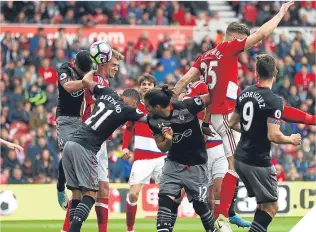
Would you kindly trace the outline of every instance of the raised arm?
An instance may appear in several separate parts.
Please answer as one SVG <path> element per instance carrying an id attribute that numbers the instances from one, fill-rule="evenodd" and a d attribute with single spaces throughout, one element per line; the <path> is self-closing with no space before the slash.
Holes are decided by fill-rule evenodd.
<path id="1" fill-rule="evenodd" d="M 301 135 L 299 134 L 293 134 L 290 136 L 285 136 L 280 130 L 280 125 L 278 121 L 274 119 L 271 119 L 269 118 L 267 123 L 268 127 L 268 139 L 272 142 L 278 144 L 285 144 L 300 145 L 301 143 Z"/>
<path id="2" fill-rule="evenodd" d="M 236 109 L 231 116 L 229 120 L 229 127 L 234 130 L 238 132 L 241 132 L 240 123 L 240 116 L 236 111 Z"/>
<path id="3" fill-rule="evenodd" d="M 278 25 L 284 16 L 287 12 L 289 7 L 295 3 L 292 1 L 291 1 L 282 5 L 282 6 L 279 12 L 270 20 L 264 24 L 254 33 L 247 37 L 247 39 L 245 45 L 245 50 L 247 50 L 254 46 L 256 44 L 264 39 L 271 34 Z"/>
<path id="4" fill-rule="evenodd" d="M 174 94 L 177 96 L 179 96 L 184 90 L 189 83 L 192 82 L 196 81 L 200 76 L 201 74 L 199 70 L 195 67 L 191 67 L 189 71 L 179 80 L 173 90 Z"/>
<path id="5" fill-rule="evenodd" d="M 8 141 L 4 140 L 0 138 L 0 142 L 1 146 L 3 144 L 7 146 L 8 148 L 13 149 L 17 149 L 21 151 L 25 150 L 24 149 L 24 148 L 17 144 L 12 143 Z"/>
<path id="6" fill-rule="evenodd" d="M 93 76 L 95 75 L 95 71 L 91 71 L 86 74 L 85 75 L 82 80 L 83 81 L 81 81 L 84 88 L 86 88 L 90 89 L 94 86 L 98 84 L 97 83 L 93 81 Z"/>

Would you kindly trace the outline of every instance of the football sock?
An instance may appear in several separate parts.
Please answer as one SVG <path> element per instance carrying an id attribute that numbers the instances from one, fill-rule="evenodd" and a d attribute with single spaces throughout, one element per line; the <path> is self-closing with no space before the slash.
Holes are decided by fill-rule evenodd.
<path id="1" fill-rule="evenodd" d="M 229 217 L 232 217 L 236 215 L 235 210 L 235 204 L 237 197 L 238 192 L 239 180 L 237 180 L 236 184 L 236 188 L 234 194 L 233 199 L 230 206 L 229 211 Z"/>
<path id="2" fill-rule="evenodd" d="M 126 221 L 127 231 L 134 231 L 135 220 L 136 216 L 137 208 L 137 202 L 130 202 L 129 195 L 130 194 L 127 194 L 126 203 Z"/>
<path id="3" fill-rule="evenodd" d="M 194 200 L 193 201 L 193 207 L 195 211 L 200 217 L 205 231 L 212 231 L 214 230 L 214 226 L 215 220 L 211 211 L 210 211 L 208 206 L 207 203 L 201 202 Z"/>
<path id="4" fill-rule="evenodd" d="M 159 196 L 159 201 L 158 199 L 159 207 L 157 215 L 157 221 L 156 225 L 157 231 L 162 232 L 169 232 L 169 228 L 171 227 L 171 209 L 173 202 L 174 201 L 167 196 Z"/>
<path id="5" fill-rule="evenodd" d="M 64 218 L 64 223 L 62 229 L 62 231 L 68 231 L 68 230 L 70 226 L 70 221 L 71 223 L 70 218 L 70 213 L 72 205 L 72 200 L 70 200 L 68 204 L 68 206 L 65 219 Z"/>
<path id="6" fill-rule="evenodd" d="M 65 186 L 66 180 L 62 164 L 62 160 L 61 158 L 59 163 L 58 170 L 58 174 L 57 185 L 57 189 L 60 193 L 61 192 L 65 190 Z"/>
<path id="7" fill-rule="evenodd" d="M 180 204 L 176 202 L 173 201 L 173 204 L 171 206 L 171 225 L 169 229 L 169 232 L 172 232 L 175 224 L 176 222 L 178 210 L 178 208 Z"/>
<path id="8" fill-rule="evenodd" d="M 238 176 L 237 175 L 234 171 L 230 170 L 225 174 L 225 175 L 223 179 L 221 187 L 220 200 L 219 212 L 218 213 L 223 215 L 226 217 L 228 217 L 228 213 L 230 206 L 231 203 L 233 199 L 236 187 L 236 184 L 238 180 Z"/>
<path id="9" fill-rule="evenodd" d="M 266 232 L 268 227 L 272 220 L 272 218 L 267 212 L 257 209 L 254 218 L 254 222 L 253 220 L 252 225 L 249 231 L 250 232 Z"/>
<path id="10" fill-rule="evenodd" d="M 108 222 L 108 207 L 109 199 L 105 199 L 97 198 L 95 205 L 95 210 L 97 217 L 98 227 L 98 231 L 101 232 L 107 232 Z"/>
<path id="11" fill-rule="evenodd" d="M 75 214 L 76 209 L 78 205 L 80 202 L 80 200 L 71 200 L 71 205 L 69 206 L 70 208 L 69 214 L 69 218 L 70 222 L 72 221 Z"/>
<path id="12" fill-rule="evenodd" d="M 68 232 L 79 232 L 81 228 L 83 223 L 87 218 L 91 210 L 91 209 L 95 202 L 95 200 L 90 196 L 85 195 L 80 202 L 77 207 L 72 221 L 69 229 Z"/>
<path id="13" fill-rule="evenodd" d="M 213 212 L 215 220 L 219 217 L 220 209 L 220 200 L 214 200 L 214 208 Z"/>

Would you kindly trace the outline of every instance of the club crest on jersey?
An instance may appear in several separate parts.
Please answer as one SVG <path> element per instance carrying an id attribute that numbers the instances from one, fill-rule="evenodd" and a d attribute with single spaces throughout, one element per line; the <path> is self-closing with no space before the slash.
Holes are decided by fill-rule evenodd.
<path id="1" fill-rule="evenodd" d="M 275 113 L 274 117 L 275 115 L 275 118 L 280 119 L 281 117 L 281 110 L 276 110 Z"/>
<path id="2" fill-rule="evenodd" d="M 71 93 L 72 98 L 73 97 L 77 97 L 81 96 L 84 92 L 83 88 L 82 90 L 76 91 Z"/>
<path id="3" fill-rule="evenodd" d="M 195 97 L 197 98 L 194 98 L 195 103 L 198 105 L 202 105 L 202 99 L 199 97 Z"/>

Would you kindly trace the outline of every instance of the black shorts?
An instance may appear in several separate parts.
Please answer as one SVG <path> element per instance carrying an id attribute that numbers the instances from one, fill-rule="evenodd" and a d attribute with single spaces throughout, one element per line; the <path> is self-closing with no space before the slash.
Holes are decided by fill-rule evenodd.
<path id="1" fill-rule="evenodd" d="M 262 167 L 252 166 L 241 162 L 235 159 L 234 162 L 234 166 L 237 173 L 244 184 L 247 190 L 249 197 L 255 197 L 258 204 L 266 203 L 270 202 L 274 202 L 278 200 L 278 185 L 276 177 L 277 176 L 275 166 L 267 167 Z"/>
<path id="2" fill-rule="evenodd" d="M 189 201 L 195 200 L 202 202 L 207 202 L 208 198 L 208 173 L 207 164 L 201 164 L 188 167 L 184 165 L 168 159 L 167 158 L 163 169 L 162 178 L 161 176 L 159 195 L 166 195 L 173 196 L 177 198 L 181 195 L 181 189 L 184 188 L 188 196 Z"/>

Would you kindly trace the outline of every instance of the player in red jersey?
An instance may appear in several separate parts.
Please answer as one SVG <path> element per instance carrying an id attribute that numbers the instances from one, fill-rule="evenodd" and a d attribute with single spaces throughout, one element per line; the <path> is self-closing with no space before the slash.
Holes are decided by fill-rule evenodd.
<path id="1" fill-rule="evenodd" d="M 109 191 L 108 161 L 108 157 L 106 145 L 106 142 L 104 142 L 101 147 L 101 148 L 97 154 L 98 164 L 99 189 L 95 205 L 95 210 L 97 215 L 98 227 L 98 232 L 107 232 L 108 220 L 108 213 Z M 109 81 L 107 80 L 113 78 L 118 70 L 119 61 L 124 59 L 124 56 L 115 50 L 112 50 L 112 58 L 108 63 L 99 65 L 98 66 L 96 73 L 93 77 L 93 81 L 96 82 L 105 87 L 109 87 Z M 85 89 L 84 98 L 81 109 L 81 114 L 82 122 L 85 122 L 90 116 L 94 106 L 94 101 L 93 97 L 88 89 Z M 80 201 L 73 201 L 69 204 L 72 205 L 68 208 L 66 217 L 63 228 L 63 231 L 67 231 L 70 225 L 69 222 L 69 217 L 72 217 L 77 206 Z"/>
<path id="2" fill-rule="evenodd" d="M 242 24 L 234 22 L 227 27 L 224 41 L 220 43 L 214 48 L 201 55 L 190 69 L 177 84 L 174 90 L 175 95 L 179 95 L 189 83 L 196 81 L 202 74 L 211 94 L 211 104 L 208 109 L 211 115 L 206 114 L 205 123 L 211 118 L 212 124 L 217 133 L 220 135 L 223 141 L 225 153 L 229 163 L 229 170 L 225 176 L 222 183 L 222 190 L 220 196 L 220 204 L 215 204 L 214 212 L 214 216 L 217 217 L 221 214 L 225 217 L 229 217 L 229 209 L 235 195 L 236 186 L 238 183 L 238 176 L 235 171 L 232 156 L 236 148 L 238 136 L 228 126 L 228 116 L 232 113 L 235 108 L 238 90 L 237 82 L 238 78 L 238 56 L 241 52 L 246 51 L 259 42 L 271 34 L 278 25 L 286 13 L 293 2 L 284 3 L 279 12 L 269 21 L 263 25 L 254 33 L 250 35 L 248 27 Z M 241 219 L 232 212 L 231 219 L 238 219 L 230 222 L 242 226 Z"/>
<path id="3" fill-rule="evenodd" d="M 128 122 L 124 131 L 123 138 L 123 158 L 129 159 L 131 153 L 128 148 L 134 134 L 135 145 L 134 150 L 134 161 L 129 179 L 130 189 L 126 201 L 126 224 L 128 232 L 133 232 L 134 228 L 137 206 L 138 196 L 143 185 L 150 183 L 150 178 L 153 176 L 157 184 L 158 183 L 163 167 L 166 154 L 160 151 L 157 146 L 148 125 L 143 123 L 134 122 Z M 138 79 L 139 91 L 143 97 L 148 91 L 156 86 L 156 79 L 151 75 L 145 74 Z M 146 114 L 148 114 L 143 102 L 139 102 L 138 109 Z"/>

